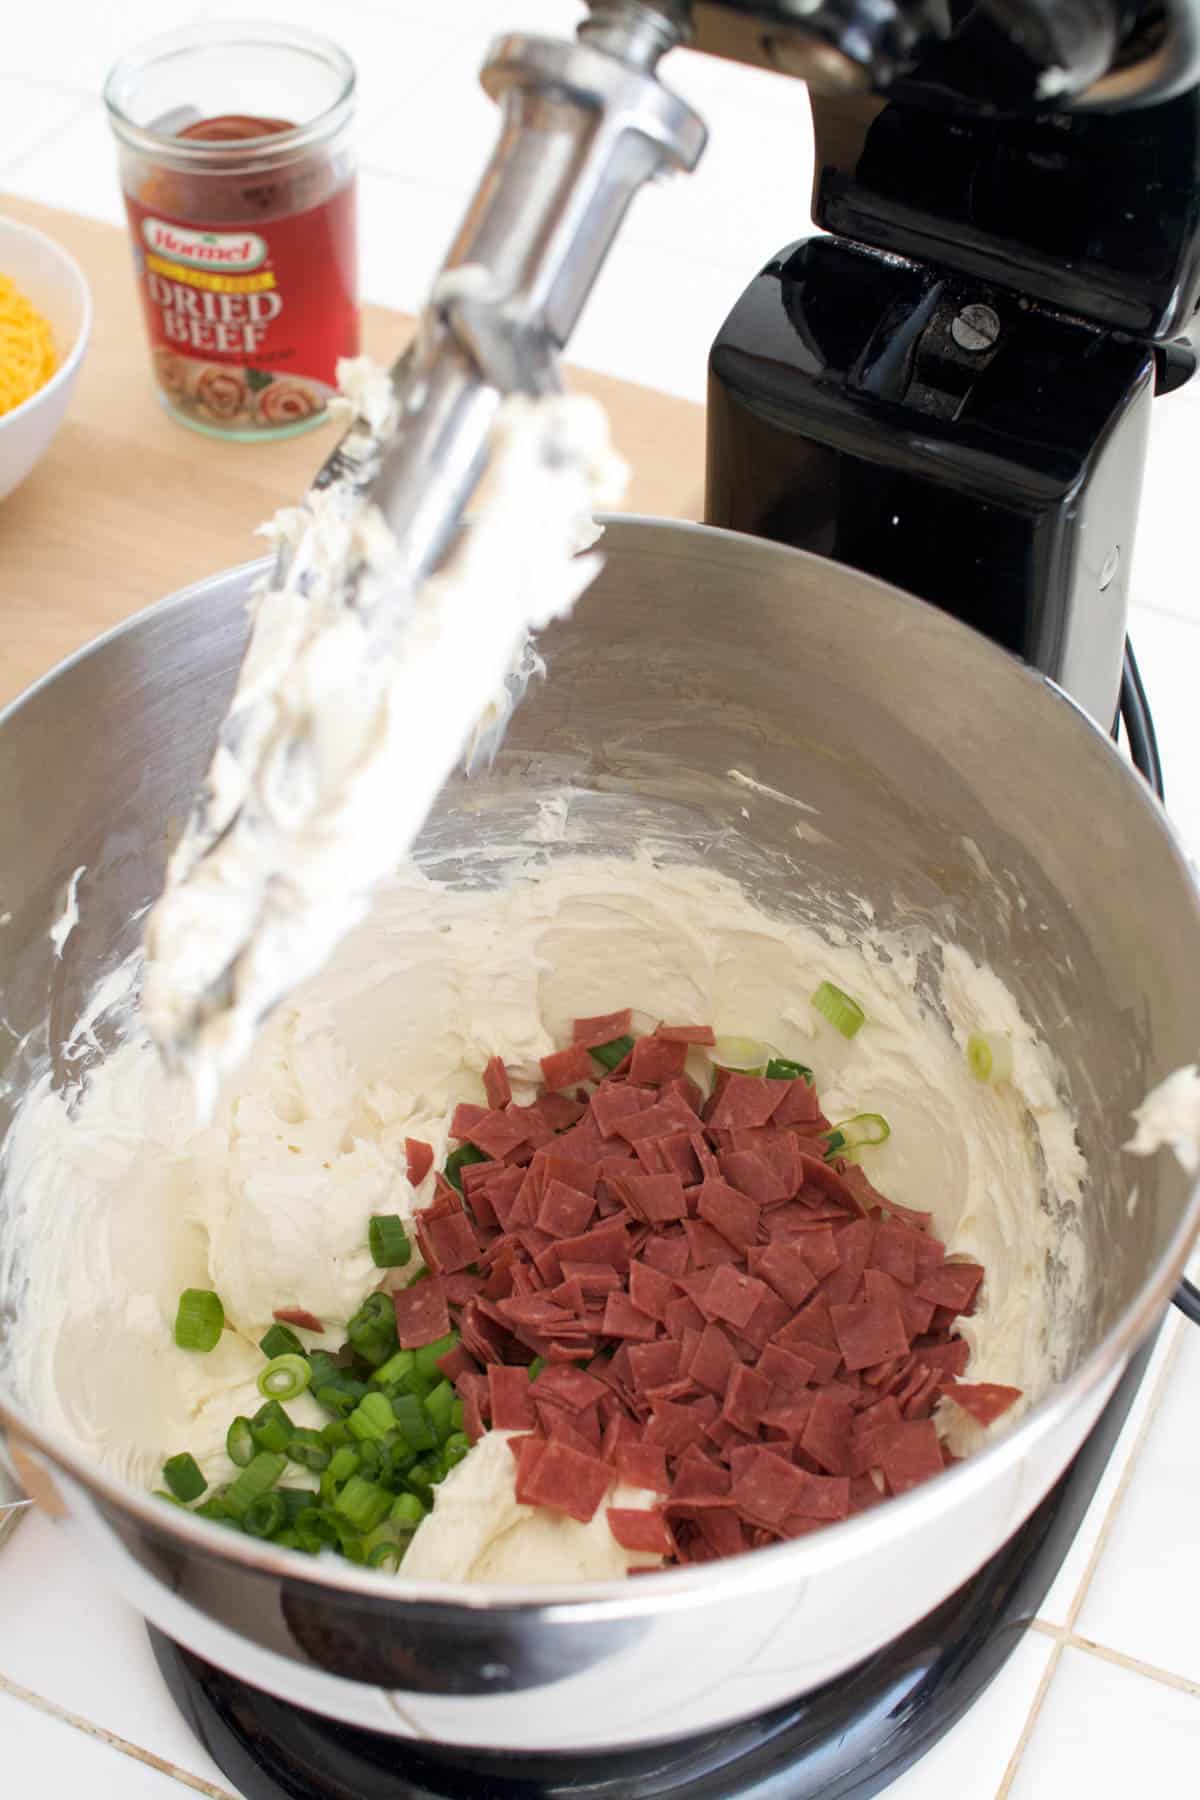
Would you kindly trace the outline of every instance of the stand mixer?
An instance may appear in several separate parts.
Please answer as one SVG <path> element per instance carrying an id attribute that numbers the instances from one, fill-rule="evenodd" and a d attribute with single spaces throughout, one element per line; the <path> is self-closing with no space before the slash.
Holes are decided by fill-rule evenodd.
<path id="1" fill-rule="evenodd" d="M 501 39 L 482 76 L 503 111 L 499 145 L 454 243 L 412 350 L 392 371 L 398 421 L 355 458 L 336 452 L 320 482 L 371 496 L 395 533 L 410 588 L 439 567 L 479 481 L 503 394 L 555 392 L 556 364 L 637 188 L 660 173 L 696 165 L 705 128 L 654 72 L 675 43 L 794 73 L 813 90 L 818 152 L 817 221 L 828 230 L 777 257 L 736 306 L 712 351 L 707 521 L 806 547 L 907 587 L 975 624 L 1057 680 L 1105 727 L 1115 720 L 1125 664 L 1126 581 L 1150 398 L 1191 374 L 1191 349 L 1177 342 L 1195 308 L 1198 125 L 1192 14 L 1120 8 L 1101 0 L 1066 7 L 818 4 L 594 5 L 574 44 L 524 37 Z M 154 1630 L 155 1651 L 177 1701 L 224 1769 L 250 1796 L 676 1794 L 864 1797 L 877 1792 L 947 1728 L 994 1675 L 1044 1594 L 1084 1512 L 1145 1365 L 1136 1359 L 1073 1467 L 999 1555 L 915 1629 L 830 1687 L 724 1732 L 624 1753 L 536 1758 L 405 1745 L 283 1703 L 212 1667 Z"/>

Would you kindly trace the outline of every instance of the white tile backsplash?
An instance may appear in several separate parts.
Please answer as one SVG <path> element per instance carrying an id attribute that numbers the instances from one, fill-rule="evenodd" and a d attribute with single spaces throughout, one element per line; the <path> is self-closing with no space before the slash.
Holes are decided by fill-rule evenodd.
<path id="1" fill-rule="evenodd" d="M 1154 719 L 1163 764 L 1167 811 L 1190 858 L 1200 863 L 1200 709 L 1196 706 L 1200 677 L 1200 620 L 1190 621 L 1178 615 L 1135 604 L 1130 613 L 1129 631 Z"/>
<path id="2" fill-rule="evenodd" d="M 0 76 L 0 168 L 36 151 L 39 147 L 53 142 L 72 117 L 81 111 L 83 103 L 79 97 L 42 83 L 4 72 Z"/>
<path id="3" fill-rule="evenodd" d="M 62 1708 L 183 1768 L 201 1780 L 220 1783 L 220 1772 L 192 1735 L 169 1696 L 154 1661 L 142 1619 L 101 1580 L 66 1532 L 36 1512 L 26 1518 L 0 1552 L 0 1678 L 53 1700 Z M 31 1800 L 40 1789 L 10 1789 L 0 1749 L 0 1793 L 14 1800 Z M 68 1788 L 45 1790 L 55 1799 Z M 0 1724 L 0 1746 L 6 1741 Z"/>
<path id="4" fill-rule="evenodd" d="M 43 0 L 42 5 L 5 6 L 2 64 L 5 75 L 39 81 L 51 80 L 60 88 L 77 91 L 83 97 L 96 96 L 113 62 L 144 40 L 180 25 L 198 10 L 195 4 L 179 0 L 59 0 Z"/>
<path id="5" fill-rule="evenodd" d="M 570 345 L 570 359 L 580 365 L 701 403 L 705 397 L 708 349 L 743 286 L 741 276 L 717 264 L 692 259 L 627 240 L 615 246 L 602 278 L 592 293 Z"/>
<path id="6" fill-rule="evenodd" d="M 1200 1329 L 1183 1330 L 1179 1350 L 1118 1514 L 1102 1561 L 1091 1584 L 1075 1628 L 1079 1635 L 1200 1685 L 1200 1559 L 1195 1552 L 1200 1499 Z"/>
<path id="7" fill-rule="evenodd" d="M 1131 594 L 1136 605 L 1166 611 L 1194 624 L 1200 624 L 1200 577 L 1195 556 L 1180 553 L 1180 523 L 1189 505 L 1186 478 L 1195 465 L 1196 446 L 1200 436 L 1200 375 L 1173 394 L 1156 399 L 1152 407 L 1149 450 L 1139 512 L 1131 576 Z"/>
<path id="8" fill-rule="evenodd" d="M 440 267 L 458 222 L 456 196 L 413 180 L 364 169 L 359 177 L 359 245 L 360 277 L 363 299 L 414 313 L 419 310 Z"/>
<path id="9" fill-rule="evenodd" d="M 1197 1755 L 1200 1750 L 1200 1698 L 1160 1684 L 1071 1647 L 1064 1651 L 1005 1800 L 1064 1800 L 1086 1794 L 1090 1800 L 1117 1800 L 1132 1795 L 1161 1800 L 1197 1792 Z M 990 1788 L 963 1790 L 972 1797 L 990 1795 Z M 941 1800 L 934 1789 L 929 1800 Z"/>
<path id="10" fill-rule="evenodd" d="M 1080 1604 L 1090 1563 L 1147 1416 L 1162 1391 L 1163 1375 L 1180 1332 L 1185 1328 L 1174 1308 L 1168 1311 L 1156 1339 L 1147 1370 L 1082 1525 L 1037 1616 L 1056 1626 L 1067 1626 L 1075 1608 Z"/>
<path id="11" fill-rule="evenodd" d="M 275 0 L 265 10 L 243 0 L 212 0 L 196 15 L 208 21 L 225 20 L 239 21 L 265 15 L 336 40 L 353 60 L 357 74 L 357 117 L 364 136 L 388 111 L 415 104 L 460 42 L 463 27 L 454 10 L 423 7 L 413 0 L 398 18 L 352 6 L 332 8 L 321 0 Z"/>
<path id="12" fill-rule="evenodd" d="M 1054 1649 L 1052 1640 L 1037 1632 L 1027 1632 L 990 1686 L 952 1730 L 886 1790 L 887 1800 L 983 1800 L 996 1792 L 1017 1746 L 1026 1720 Z"/>
<path id="13" fill-rule="evenodd" d="M 46 1796 L 46 1800 L 63 1800 L 71 1793 L 92 1800 L 183 1800 L 195 1790 L 141 1760 L 13 1696 L 0 1691 L 0 1743 L 3 1747 L 3 1792 L 13 1800 L 34 1800 L 34 1796 Z M 233 1793 L 224 1782 L 203 1785 L 199 1792 L 215 1797 Z"/>

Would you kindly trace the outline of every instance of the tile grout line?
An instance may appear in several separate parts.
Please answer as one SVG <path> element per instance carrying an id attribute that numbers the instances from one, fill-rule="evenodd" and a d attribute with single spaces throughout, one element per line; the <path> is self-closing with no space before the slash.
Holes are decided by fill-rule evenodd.
<path id="1" fill-rule="evenodd" d="M 1009 1795 L 1025 1750 L 1031 1737 L 1063 1653 L 1064 1641 L 1060 1636 L 1054 1644 L 1031 1704 L 1017 1742 L 1012 1752 L 994 1800 L 1006 1800 Z"/>
<path id="2" fill-rule="evenodd" d="M 64 89 L 55 91 L 59 98 L 75 97 L 76 103 L 59 125 L 49 125 L 36 130 L 24 149 L 15 156 L 0 158 L 0 187 L 4 187 L 8 176 L 19 173 L 27 164 L 41 155 L 52 142 L 81 123 L 94 106 L 94 99 L 75 95 Z"/>
<path id="3" fill-rule="evenodd" d="M 236 1796 L 228 1789 L 220 1787 L 170 1762 L 154 1753 L 12 1681 L 0 1672 L 0 1692 L 94 1739 L 174 1780 L 209 1800 L 236 1800 Z"/>
<path id="4" fill-rule="evenodd" d="M 1063 1648 L 1071 1648 L 1092 1655 L 1144 1677 L 1200 1698 L 1200 1682 L 1178 1674 L 1159 1665 L 1149 1664 L 1127 1653 L 1112 1648 L 1063 1627 L 1036 1619 L 1030 1621 L 1027 1628 L 1037 1632 Z"/>
<path id="5" fill-rule="evenodd" d="M 1177 608 L 1149 600 L 1140 599 L 1129 602 L 1130 637 L 1136 634 L 1138 614 L 1149 613 L 1159 620 L 1169 620 L 1182 625 L 1200 629 L 1200 619 L 1193 613 L 1183 612 Z"/>
<path id="6" fill-rule="evenodd" d="M 1162 1397 L 1178 1356 L 1181 1339 L 1181 1322 L 1176 1316 L 1171 1322 L 1174 1333 L 1134 1441 L 1131 1447 L 1075 1594 L 1067 1612 L 1066 1629 L 1073 1636 L 1075 1625 L 1086 1599 L 1094 1574 L 1111 1536 L 1119 1510 L 1123 1502 L 1147 1438 L 1157 1416 Z"/>
<path id="7" fill-rule="evenodd" d="M 1051 1638 L 1053 1648 L 994 1800 L 1007 1800 L 1065 1648 L 1078 1642 L 1081 1648 L 1087 1647 L 1085 1640 L 1076 1640 L 1073 1628 L 1087 1594 L 1093 1575 L 1110 1536 L 1117 1512 L 1126 1492 L 1139 1456 L 1158 1409 L 1165 1384 L 1174 1366 L 1180 1340 L 1178 1321 L 1172 1321 L 1174 1333 L 1148 1402 L 1146 1410 L 1104 1517 L 1098 1536 L 1068 1611 L 1066 1627 L 1058 1627 L 1036 1618 L 1029 1623 L 1042 1634 Z"/>
<path id="8" fill-rule="evenodd" d="M 1108 1505 L 1091 1554 L 1080 1578 L 1062 1627 L 1035 1615 L 1029 1624 L 1051 1636 L 1071 1635 L 1101 1555 L 1107 1544 L 1115 1518 L 1115 1513 L 1124 1497 L 1146 1437 L 1157 1413 L 1164 1385 L 1174 1365 L 1180 1341 L 1180 1321 L 1172 1316 L 1166 1328 L 1174 1333 L 1148 1399 L 1146 1409 Z"/>
<path id="9" fill-rule="evenodd" d="M 1149 1664 L 1124 1652 L 1113 1649 L 1072 1633 L 1067 1636 L 1065 1647 L 1071 1647 L 1147 1679 L 1200 1699 L 1200 1683 L 1179 1675 L 1157 1665 Z"/>

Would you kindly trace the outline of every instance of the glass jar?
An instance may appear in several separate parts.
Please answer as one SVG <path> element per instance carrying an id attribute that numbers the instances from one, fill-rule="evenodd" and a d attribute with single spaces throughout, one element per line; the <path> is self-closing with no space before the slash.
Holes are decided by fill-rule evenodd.
<path id="1" fill-rule="evenodd" d="M 120 173 L 156 380 L 171 417 L 207 435 L 240 442 L 289 437 L 322 423 L 340 358 L 358 354 L 355 164 L 348 142 L 355 92 L 355 69 L 344 51 L 321 37 L 277 24 L 225 24 L 187 27 L 160 37 L 112 69 L 103 93 L 118 147 Z"/>

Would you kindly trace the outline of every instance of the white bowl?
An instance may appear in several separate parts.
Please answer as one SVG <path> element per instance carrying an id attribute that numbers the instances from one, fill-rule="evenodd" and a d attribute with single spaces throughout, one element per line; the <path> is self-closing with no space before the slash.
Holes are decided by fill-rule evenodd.
<path id="1" fill-rule="evenodd" d="M 50 444 L 65 415 L 90 334 L 93 310 L 89 287 L 77 263 L 59 244 L 36 228 L 0 216 L 0 271 L 11 279 L 48 321 L 53 333 L 57 367 L 53 375 L 36 393 L 0 418 L 0 500 L 25 479 Z"/>

